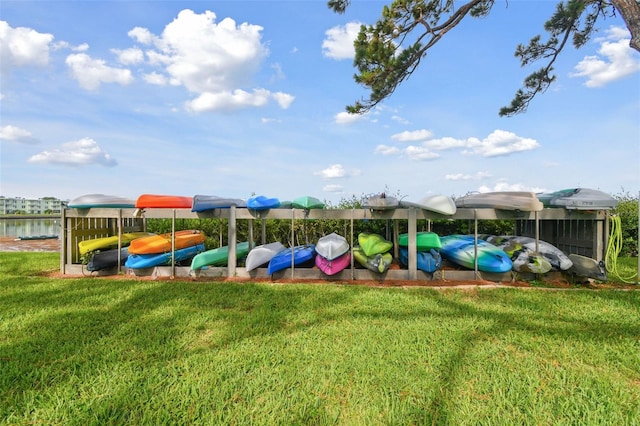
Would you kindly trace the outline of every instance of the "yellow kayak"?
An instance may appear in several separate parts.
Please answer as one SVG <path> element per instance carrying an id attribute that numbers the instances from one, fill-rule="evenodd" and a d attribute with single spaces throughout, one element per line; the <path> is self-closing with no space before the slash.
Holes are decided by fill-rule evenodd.
<path id="1" fill-rule="evenodd" d="M 115 236 L 105 237 L 82 241 L 78 243 L 79 251 L 81 255 L 97 250 L 101 250 L 117 248 L 118 244 L 118 237 L 116 234 Z M 123 233 L 121 243 L 123 247 L 129 245 L 134 240 L 138 238 L 151 236 L 155 234 L 147 232 L 133 232 L 131 233 Z"/>

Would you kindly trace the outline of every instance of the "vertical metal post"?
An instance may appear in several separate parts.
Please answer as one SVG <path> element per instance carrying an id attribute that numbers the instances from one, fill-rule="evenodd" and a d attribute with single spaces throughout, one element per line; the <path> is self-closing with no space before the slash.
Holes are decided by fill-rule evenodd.
<path id="1" fill-rule="evenodd" d="M 350 230 L 350 242 L 351 258 L 350 262 L 351 272 L 351 280 L 355 280 L 354 256 L 353 254 L 354 246 L 354 210 L 353 207 L 351 211 Z"/>
<path id="2" fill-rule="evenodd" d="M 60 271 L 63 276 L 66 272 L 67 247 L 68 240 L 66 234 L 66 220 L 67 222 L 66 213 L 66 209 L 62 207 L 61 212 L 61 225 L 60 240 L 61 238 L 60 245 Z"/>
<path id="3" fill-rule="evenodd" d="M 229 210 L 228 229 L 228 248 L 227 271 L 227 276 L 231 277 L 235 276 L 236 272 L 237 258 L 237 250 L 236 246 L 237 242 L 237 234 L 236 211 L 236 206 L 232 205 Z"/>
<path id="4" fill-rule="evenodd" d="M 292 214 L 291 219 L 291 270 L 291 277 L 292 281 L 294 279 L 295 269 L 295 244 L 296 246 L 295 237 L 295 220 L 294 222 L 295 214 L 295 210 L 293 207 L 291 210 Z"/>
<path id="5" fill-rule="evenodd" d="M 474 275 L 477 280 L 479 278 L 478 265 L 478 227 L 477 210 L 478 209 L 474 208 Z"/>
<path id="6" fill-rule="evenodd" d="M 172 249 L 171 258 L 171 278 L 175 278 L 175 248 L 176 250 L 175 241 L 175 229 L 176 213 L 176 209 L 172 209 L 172 232 L 171 251 Z"/>
<path id="7" fill-rule="evenodd" d="M 416 220 L 416 211 L 414 207 L 410 207 L 408 211 L 408 275 L 410 280 L 417 280 L 417 255 L 416 232 L 417 227 Z M 398 241 L 396 238 L 396 242 Z"/>

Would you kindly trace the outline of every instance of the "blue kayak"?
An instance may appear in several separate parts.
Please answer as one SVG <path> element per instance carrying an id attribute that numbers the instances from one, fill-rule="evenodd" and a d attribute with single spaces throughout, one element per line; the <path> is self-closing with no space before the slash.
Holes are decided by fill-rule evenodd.
<path id="1" fill-rule="evenodd" d="M 442 246 L 440 250 L 442 257 L 460 266 L 470 269 L 474 269 L 475 265 L 475 254 L 476 248 L 473 236 L 461 235 L 450 235 L 441 237 L 441 242 Z M 477 267 L 479 271 L 499 273 L 511 271 L 513 264 L 509 256 L 501 249 L 481 239 L 477 239 Z"/>
<path id="2" fill-rule="evenodd" d="M 441 268 L 442 264 L 442 258 L 439 252 L 435 249 L 431 249 L 426 251 L 417 251 L 417 269 L 430 273 L 432 273 Z M 399 251 L 400 263 L 405 266 L 408 266 L 408 247 L 399 246 Z"/>
<path id="3" fill-rule="evenodd" d="M 274 208 L 279 208 L 281 204 L 278 198 L 270 198 L 263 196 L 255 196 L 248 199 L 246 203 L 246 207 L 250 209 L 257 210 L 266 210 Z"/>
<path id="4" fill-rule="evenodd" d="M 129 254 L 129 255 L 125 263 L 125 267 L 135 269 L 146 268 L 171 264 L 171 252 L 164 252 L 166 253 L 144 254 Z M 192 258 L 199 253 L 203 252 L 205 248 L 204 244 L 199 244 L 176 250 L 175 253 L 175 262 L 181 262 Z"/>
<path id="5" fill-rule="evenodd" d="M 267 272 L 270 275 L 278 271 L 292 267 L 292 261 L 294 266 L 303 264 L 314 259 L 315 251 L 315 244 L 310 244 L 308 245 L 300 245 L 293 248 L 288 248 L 277 253 L 269 262 Z"/>

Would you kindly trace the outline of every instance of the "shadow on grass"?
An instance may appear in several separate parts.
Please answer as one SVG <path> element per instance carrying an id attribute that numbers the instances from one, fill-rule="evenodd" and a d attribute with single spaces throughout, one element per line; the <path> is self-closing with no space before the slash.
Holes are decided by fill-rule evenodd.
<path id="1" fill-rule="evenodd" d="M 473 347 L 489 337 L 497 337 L 515 331 L 567 341 L 601 341 L 637 338 L 640 319 L 636 318 L 612 318 L 608 327 L 603 327 L 602 316 L 586 317 L 578 305 L 587 298 L 603 299 L 612 309 L 619 307 L 629 310 L 640 306 L 640 293 L 588 292 L 556 293 L 533 297 L 533 293 L 516 290 L 491 290 L 474 293 L 444 293 L 433 290 L 370 289 L 359 287 L 341 287 L 277 286 L 254 284 L 210 283 L 79 279 L 75 280 L 38 280 L 28 283 L 5 280 L 0 298 L 4 311 L 0 328 L 13 327 L 0 342 L 0 407 L 0 413 L 4 418 L 13 409 L 25 409 L 27 390 L 51 389 L 125 363 L 140 365 L 168 363 L 181 357 L 188 351 L 218 350 L 254 337 L 283 333 L 293 333 L 330 322 L 360 318 L 402 322 L 408 319 L 462 320 L 480 325 L 466 334 L 461 333 L 443 356 L 444 362 L 429 403 L 412 411 L 416 423 L 451 423 L 453 397 L 460 387 L 459 379 Z M 199 348 L 184 348 L 184 332 L 205 332 L 210 329 L 216 332 L 216 337 Z M 383 300 L 377 305 L 367 305 L 359 299 L 372 291 L 397 296 L 393 303 Z M 115 409 L 127 422 L 126 414 L 136 400 L 122 398 Z M 331 417 L 321 406 L 305 414 L 309 421 Z M 122 388 L 121 393 L 134 392 L 135 383 L 117 383 Z M 576 311 L 566 310 L 567 304 L 576 304 Z M 309 317 L 303 321 L 291 319 L 305 314 Z M 13 401 L 7 405 L 10 393 Z"/>

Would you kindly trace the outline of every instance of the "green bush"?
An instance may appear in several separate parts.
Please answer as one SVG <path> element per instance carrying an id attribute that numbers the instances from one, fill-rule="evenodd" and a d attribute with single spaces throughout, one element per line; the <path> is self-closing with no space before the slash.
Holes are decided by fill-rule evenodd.
<path id="1" fill-rule="evenodd" d="M 612 210 L 611 215 L 617 215 L 620 219 L 622 234 L 622 247 L 621 256 L 634 257 L 638 257 L 638 222 L 639 218 L 638 207 L 639 200 L 637 195 L 633 196 L 628 192 L 623 192 L 614 196 L 619 202 L 618 206 Z"/>

